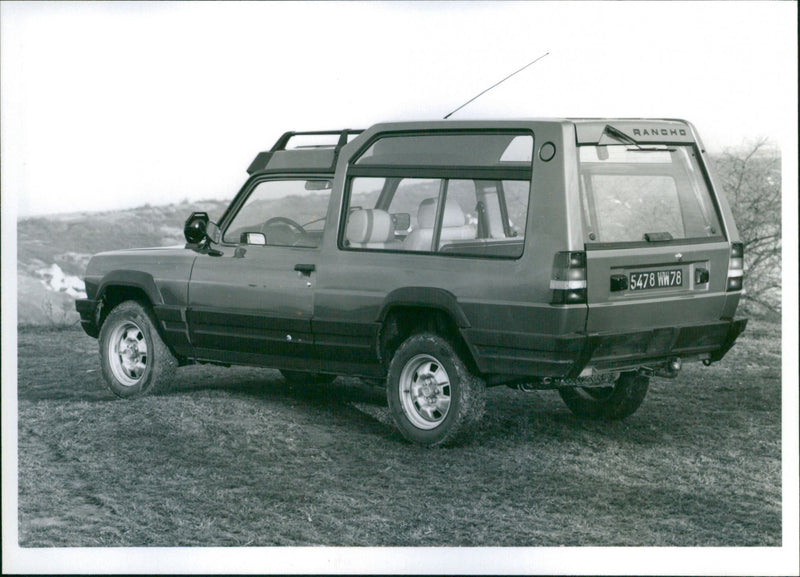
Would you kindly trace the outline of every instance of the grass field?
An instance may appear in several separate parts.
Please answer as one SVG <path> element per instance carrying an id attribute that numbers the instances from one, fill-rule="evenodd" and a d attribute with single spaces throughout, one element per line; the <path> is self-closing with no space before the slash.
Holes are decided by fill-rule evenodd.
<path id="1" fill-rule="evenodd" d="M 101 546 L 226 546 L 317 545 L 340 546 L 776 546 L 781 544 L 781 341 L 778 323 L 752 320 L 738 344 L 719 365 L 687 365 L 676 381 L 654 379 L 643 407 L 628 420 L 617 423 L 588 422 L 572 417 L 555 392 L 520 393 L 503 387 L 489 390 L 486 416 L 472 443 L 462 447 L 430 450 L 406 444 L 391 425 L 383 391 L 343 377 L 327 388 L 288 386 L 276 371 L 195 367 L 181 369 L 172 391 L 132 401 L 116 400 L 101 382 L 96 342 L 77 330 L 21 329 L 18 336 L 19 454 L 19 540 L 22 547 Z"/>

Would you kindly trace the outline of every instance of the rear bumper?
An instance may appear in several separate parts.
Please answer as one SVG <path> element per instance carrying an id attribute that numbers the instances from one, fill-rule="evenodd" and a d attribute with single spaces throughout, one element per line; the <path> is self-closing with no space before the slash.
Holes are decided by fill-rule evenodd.
<path id="1" fill-rule="evenodd" d="M 469 344 L 479 369 L 483 374 L 499 374 L 534 377 L 575 378 L 587 367 L 600 371 L 622 370 L 661 365 L 670 359 L 678 357 L 685 361 L 718 362 L 730 349 L 746 325 L 748 319 L 736 319 L 660 328 L 640 331 L 558 335 L 512 334 L 467 329 L 463 335 Z"/>
<path id="2" fill-rule="evenodd" d="M 97 338 L 99 334 L 98 315 L 100 301 L 92 299 L 76 299 L 75 305 L 80 317 L 81 326 L 86 333 L 93 338 Z"/>
<path id="3" fill-rule="evenodd" d="M 731 320 L 663 328 L 639 332 L 589 335 L 584 352 L 585 364 L 577 363 L 569 376 L 576 376 L 587 366 L 597 370 L 625 369 L 661 363 L 672 358 L 679 357 L 685 360 L 703 360 L 709 362 L 719 361 L 730 349 L 747 324 L 747 319 Z"/>

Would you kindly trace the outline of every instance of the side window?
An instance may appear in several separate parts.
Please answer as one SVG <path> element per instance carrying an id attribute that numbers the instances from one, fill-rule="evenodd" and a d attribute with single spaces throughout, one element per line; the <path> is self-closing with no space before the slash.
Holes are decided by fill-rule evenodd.
<path id="1" fill-rule="evenodd" d="M 395 178 L 355 178 L 350 181 L 350 191 L 344 240 L 344 247 L 379 250 L 422 251 L 431 251 L 432 233 L 436 215 L 435 203 L 439 196 L 443 181 L 439 179 Z"/>
<path id="2" fill-rule="evenodd" d="M 528 213 L 528 209 L 530 190 L 530 183 L 526 181 L 503 181 L 502 184 L 507 212 L 509 231 L 509 236 L 519 236 L 524 237 L 526 230 L 526 224 Z"/>
<path id="3" fill-rule="evenodd" d="M 532 170 L 533 135 L 526 131 L 497 129 L 468 131 L 425 131 L 417 133 L 387 132 L 378 136 L 349 163 L 340 245 L 344 249 L 399 251 L 496 258 L 519 258 L 523 252 Z"/>
<path id="4" fill-rule="evenodd" d="M 469 240 L 455 231 L 451 233 L 443 227 L 439 252 L 462 255 L 510 258 L 519 258 L 523 254 L 529 199 L 530 181 L 502 180 L 475 180 L 472 194 L 465 194 L 463 188 L 457 198 L 466 215 L 468 227 L 475 229 L 475 240 Z M 468 205 L 474 206 L 474 210 L 467 210 Z"/>
<path id="5" fill-rule="evenodd" d="M 224 232 L 223 241 L 227 243 L 239 243 L 242 233 L 259 233 L 264 235 L 267 246 L 296 246 L 312 248 L 320 245 L 331 194 L 331 182 L 327 180 L 292 179 L 262 181 L 254 187 Z"/>
<path id="6" fill-rule="evenodd" d="M 434 252 L 453 255 L 516 258 L 522 255 L 528 204 L 529 181 L 492 181 L 460 179 L 386 178 L 353 178 L 350 182 L 350 191 L 343 248 L 419 252 Z M 439 204 L 444 198 L 444 208 L 440 211 Z"/>
<path id="7" fill-rule="evenodd" d="M 419 219 L 420 209 L 427 199 L 437 199 L 442 183 L 441 179 L 430 179 L 404 178 L 398 182 L 397 187 L 392 197 L 389 207 L 390 213 L 395 215 L 395 221 L 399 216 L 404 220 L 408 220 L 409 226 L 397 232 L 400 240 L 405 240 L 411 232 L 421 227 Z M 423 208 L 423 227 L 433 229 L 433 224 L 424 220 L 432 215 Z M 429 246 L 426 250 L 430 250 Z"/>
<path id="8" fill-rule="evenodd" d="M 477 238 L 477 231 L 479 208 L 476 192 L 476 182 L 472 180 L 449 180 L 447 188 L 447 203 L 452 204 L 456 204 L 465 216 L 465 223 L 475 228 Z"/>

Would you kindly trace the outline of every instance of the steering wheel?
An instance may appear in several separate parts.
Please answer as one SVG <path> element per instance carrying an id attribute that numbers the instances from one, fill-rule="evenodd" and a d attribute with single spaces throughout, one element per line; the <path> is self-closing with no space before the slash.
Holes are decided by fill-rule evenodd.
<path id="1" fill-rule="evenodd" d="M 264 222 L 261 227 L 261 232 L 269 239 L 267 231 L 269 228 L 277 224 L 287 225 L 296 231 L 297 235 L 304 237 L 308 235 L 307 231 L 299 223 L 289 218 L 280 216 L 271 218 Z M 290 243 L 293 245 L 297 244 L 297 241 Z"/>

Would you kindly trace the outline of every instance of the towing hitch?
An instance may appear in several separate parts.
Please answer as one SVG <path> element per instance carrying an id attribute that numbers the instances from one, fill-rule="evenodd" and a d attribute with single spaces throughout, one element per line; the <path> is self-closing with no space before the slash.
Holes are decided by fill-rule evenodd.
<path id="1" fill-rule="evenodd" d="M 649 377 L 656 377 L 672 379 L 676 378 L 682 366 L 682 361 L 678 356 L 670 359 L 663 365 L 656 367 L 642 367 L 638 369 L 639 374 Z"/>

